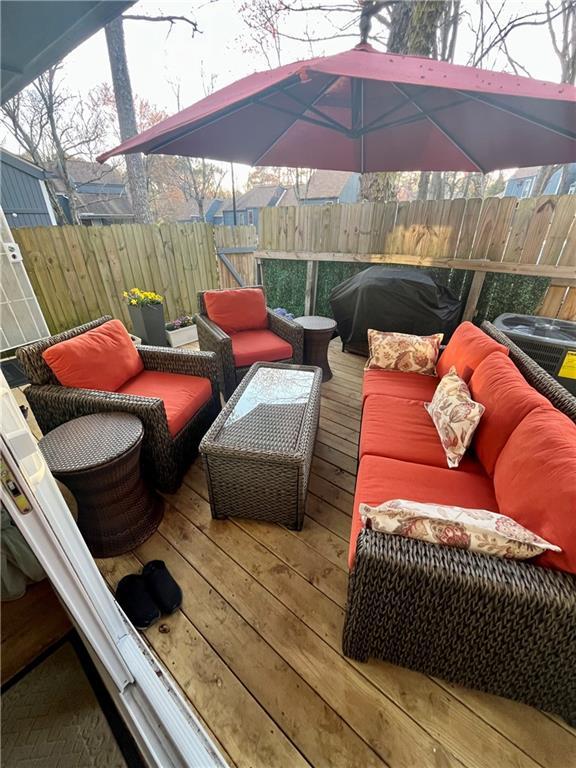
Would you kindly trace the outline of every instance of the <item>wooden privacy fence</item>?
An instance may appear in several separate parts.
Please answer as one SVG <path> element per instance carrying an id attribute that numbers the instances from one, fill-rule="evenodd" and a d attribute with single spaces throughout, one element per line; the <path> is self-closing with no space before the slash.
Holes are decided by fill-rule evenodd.
<path id="1" fill-rule="evenodd" d="M 195 313 L 197 306 L 197 290 L 219 287 L 213 228 L 210 224 L 196 223 L 192 224 L 129 224 L 100 227 L 70 226 L 14 229 L 13 234 L 20 248 L 27 271 L 50 330 L 55 333 L 85 322 L 104 314 L 110 314 L 122 320 L 131 328 L 127 307 L 122 298 L 122 291 L 134 287 L 155 291 L 165 296 L 165 313 L 167 321 L 183 314 Z"/>
<path id="2" fill-rule="evenodd" d="M 234 288 L 240 285 L 254 285 L 257 281 L 254 254 L 257 247 L 257 232 L 255 227 L 251 225 L 239 225 L 235 226 L 218 226 L 214 228 L 214 236 L 218 261 L 221 288 Z"/>
<path id="3" fill-rule="evenodd" d="M 344 205 L 267 208 L 260 211 L 257 259 L 295 259 L 309 262 L 307 297 L 314 297 L 315 261 L 344 261 L 398 264 L 473 270 L 477 273 L 472 284 L 464 316 L 472 318 L 486 272 L 550 277 L 553 281 L 543 304 L 554 316 L 564 308 L 572 318 L 576 301 L 576 196 L 566 195 L 522 199 L 510 198 L 465 199 Z"/>

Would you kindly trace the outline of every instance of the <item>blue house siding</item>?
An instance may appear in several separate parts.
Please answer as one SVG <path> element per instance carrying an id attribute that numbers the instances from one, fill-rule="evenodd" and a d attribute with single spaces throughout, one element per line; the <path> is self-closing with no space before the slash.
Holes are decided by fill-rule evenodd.
<path id="1" fill-rule="evenodd" d="M 339 203 L 354 203 L 358 202 L 360 194 L 360 174 L 352 174 L 346 183 L 339 197 Z"/>
<path id="2" fill-rule="evenodd" d="M 520 198 L 530 196 L 532 191 L 532 186 L 537 176 L 531 176 L 519 179 L 512 178 L 507 181 L 503 196 L 511 196 Z M 558 194 L 562 173 L 562 169 L 560 168 L 552 174 L 544 189 L 542 194 L 549 195 Z M 576 163 L 572 163 L 568 171 L 569 177 L 569 187 L 576 182 Z"/>
<path id="3" fill-rule="evenodd" d="M 249 208 L 247 209 L 237 210 L 236 223 L 238 225 L 253 224 L 254 226 L 258 226 L 260 208 Z M 225 225 L 234 225 L 234 217 L 233 210 L 224 210 L 222 213 L 222 223 Z"/>
<path id="4" fill-rule="evenodd" d="M 43 188 L 42 171 L 3 152 L 0 154 L 1 166 L 0 202 L 10 226 L 14 228 L 38 226 L 51 226 L 54 222 Z"/>

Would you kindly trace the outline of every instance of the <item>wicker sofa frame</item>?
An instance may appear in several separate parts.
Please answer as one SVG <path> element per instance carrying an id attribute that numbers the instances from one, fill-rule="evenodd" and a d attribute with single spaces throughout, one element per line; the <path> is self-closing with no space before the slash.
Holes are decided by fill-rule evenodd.
<path id="1" fill-rule="evenodd" d="M 204 298 L 206 291 L 198 292 L 198 303 L 199 313 L 194 317 L 197 326 L 200 349 L 216 353 L 219 370 L 220 384 L 224 397 L 228 400 L 251 366 L 237 367 L 235 365 L 232 349 L 231 337 L 212 321 L 207 316 Z M 304 331 L 302 327 L 296 323 L 281 317 L 268 308 L 267 310 L 269 329 L 279 337 L 291 344 L 293 351 L 293 356 L 288 359 L 280 360 L 275 362 L 290 364 L 302 364 L 303 358 Z M 265 294 L 264 287 L 260 286 L 244 286 L 252 288 L 260 288 Z M 226 289 L 229 290 L 244 290 L 244 288 Z"/>
<path id="2" fill-rule="evenodd" d="M 193 375 L 209 378 L 212 384 L 212 398 L 194 416 L 176 436 L 170 435 L 164 404 L 162 399 L 103 391 L 65 387 L 60 384 L 42 357 L 44 350 L 57 343 L 75 337 L 108 321 L 111 317 L 106 316 L 17 350 L 16 355 L 31 384 L 25 390 L 25 396 L 44 435 L 58 426 L 79 416 L 110 411 L 130 413 L 140 418 L 144 426 L 144 438 L 142 448 L 142 462 L 145 475 L 158 490 L 169 493 L 176 491 L 181 483 L 184 474 L 197 454 L 199 442 L 220 411 L 220 402 L 216 356 L 209 352 L 193 352 L 163 347 L 141 346 L 136 347 L 146 370 Z"/>
<path id="3" fill-rule="evenodd" d="M 510 561 L 363 529 L 359 535 L 354 566 L 350 576 L 342 649 L 348 657 L 361 661 L 375 657 L 462 685 L 517 700 L 560 715 L 572 725 L 576 725 L 576 576 L 517 561 Z M 545 395 L 558 408 L 576 422 L 576 399 L 489 322 L 481 326 L 486 333 L 509 348 L 511 358 L 529 383 Z"/>

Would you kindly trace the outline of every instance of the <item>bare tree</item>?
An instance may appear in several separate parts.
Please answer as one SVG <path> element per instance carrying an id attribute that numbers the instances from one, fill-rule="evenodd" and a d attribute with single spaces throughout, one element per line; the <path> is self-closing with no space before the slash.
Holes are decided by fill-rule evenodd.
<path id="1" fill-rule="evenodd" d="M 85 101 L 64 89 L 60 74 L 61 68 L 59 64 L 46 71 L 25 90 L 2 106 L 2 121 L 28 157 L 47 173 L 46 183 L 49 196 L 59 224 L 69 223 L 60 201 L 54 181 L 50 176 L 56 174 L 62 182 L 67 199 L 70 217 L 73 223 L 79 223 L 78 211 L 79 205 L 77 190 L 69 171 L 70 160 L 79 158 L 92 161 L 101 148 L 106 132 L 105 120 L 97 108 L 91 93 Z M 109 169 L 103 169 L 102 174 L 106 173 Z"/>

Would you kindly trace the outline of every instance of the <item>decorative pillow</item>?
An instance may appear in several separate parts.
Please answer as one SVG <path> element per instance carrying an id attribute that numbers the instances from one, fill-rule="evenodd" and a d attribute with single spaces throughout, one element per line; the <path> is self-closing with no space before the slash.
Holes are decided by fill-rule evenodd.
<path id="1" fill-rule="evenodd" d="M 450 546 L 509 559 L 528 559 L 548 550 L 560 552 L 560 548 L 523 527 L 509 517 L 483 509 L 471 509 L 454 506 L 415 502 L 395 498 L 376 507 L 360 504 L 360 514 L 364 526 L 374 530 L 443 545 Z"/>
<path id="2" fill-rule="evenodd" d="M 454 367 L 443 377 L 437 387 L 431 403 L 423 403 L 433 421 L 439 436 L 447 458 L 448 467 L 453 468 L 458 466 L 470 444 L 476 428 L 485 409 L 483 405 L 472 400 L 467 384 L 458 376 Z"/>
<path id="3" fill-rule="evenodd" d="M 268 328 L 267 310 L 263 291 L 259 288 L 245 288 L 241 289 L 219 290 L 207 291 L 204 295 L 204 302 L 208 318 L 218 325 L 228 335 L 247 330 L 260 330 Z"/>
<path id="4" fill-rule="evenodd" d="M 366 365 L 367 369 L 380 369 L 419 373 L 432 376 L 437 375 L 435 366 L 438 356 L 443 334 L 436 334 L 429 336 L 421 336 L 368 329 L 368 339 L 370 356 Z"/>
<path id="5" fill-rule="evenodd" d="M 47 348 L 41 355 L 62 386 L 107 391 L 115 391 L 143 370 L 143 362 L 123 324 L 115 318 L 81 334 Z"/>

